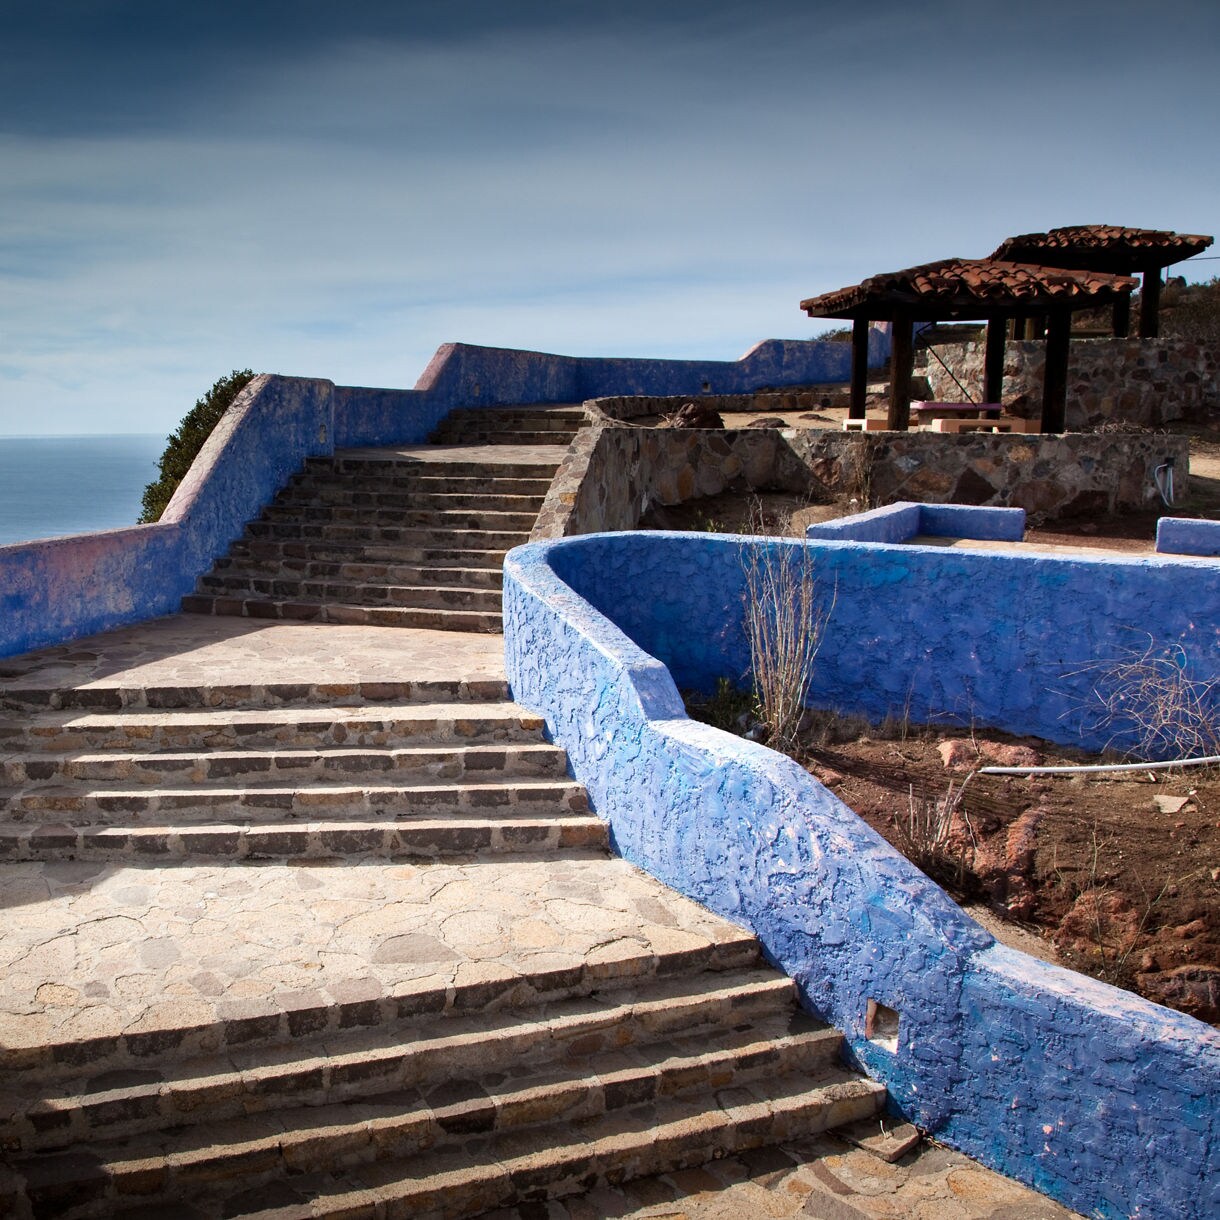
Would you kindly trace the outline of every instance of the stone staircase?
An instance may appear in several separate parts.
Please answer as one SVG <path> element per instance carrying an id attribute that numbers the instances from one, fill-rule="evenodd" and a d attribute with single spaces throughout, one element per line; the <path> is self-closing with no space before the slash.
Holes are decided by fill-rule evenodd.
<path id="1" fill-rule="evenodd" d="M 0 1104 L 0 1214 L 21 1218 L 464 1217 L 683 1167 L 877 1114 L 884 1090 L 841 1067 L 841 1036 L 799 1013 L 791 981 L 763 965 L 756 940 L 608 855 L 605 832 L 536 717 L 509 702 L 502 681 L 248 682 L 159 685 L 131 680 L 52 688 L 13 682 L 0 693 L 0 894 L 19 907 L 0 947 L 0 1070 L 6 1083 Z"/>
<path id="2" fill-rule="evenodd" d="M 526 445 L 568 445 L 578 432 L 588 422 L 581 404 L 538 405 L 497 408 L 461 408 L 451 411 L 429 438 L 432 443 L 444 445 L 497 444 Z"/>
<path id="3" fill-rule="evenodd" d="M 496 632 L 500 630 L 501 567 L 506 550 L 527 541 L 561 457 L 488 462 L 449 450 L 420 459 L 417 451 L 341 450 L 330 459 L 310 459 L 260 516 L 182 603 L 188 612 L 304 621 Z"/>

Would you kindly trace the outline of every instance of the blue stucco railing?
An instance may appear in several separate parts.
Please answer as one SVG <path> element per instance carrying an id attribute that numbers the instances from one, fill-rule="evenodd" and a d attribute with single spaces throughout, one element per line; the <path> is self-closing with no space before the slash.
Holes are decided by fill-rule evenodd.
<path id="1" fill-rule="evenodd" d="M 771 959 L 795 979 L 808 1007 L 845 1031 L 854 1057 L 887 1086 L 898 1110 L 948 1142 L 1090 1215 L 1190 1218 L 1216 1214 L 1220 1201 L 1220 1035 L 1196 1020 L 1001 946 L 822 785 L 789 759 L 686 718 L 677 686 L 702 686 L 749 668 L 742 630 L 742 546 L 763 545 L 796 554 L 802 542 L 750 542 L 714 536 L 632 533 L 539 542 L 509 553 L 504 573 L 507 671 L 515 698 L 543 713 L 624 857 L 719 913 L 756 931 Z M 1023 658 L 1056 665 L 1058 621 L 1040 614 L 1055 608 L 1072 634 L 1092 614 L 1110 631 L 1125 617 L 1176 634 L 1192 611 L 1214 628 L 1220 583 L 1214 570 L 1204 591 L 1194 588 L 1200 566 L 1164 561 L 1101 563 L 1066 559 L 1047 566 L 1016 556 L 832 542 L 808 547 L 837 598 L 818 660 L 817 696 L 873 713 L 914 698 L 913 715 L 974 684 L 978 722 L 1004 727 L 1008 707 L 998 684 L 977 683 L 989 665 L 1006 675 Z M 877 1005 L 898 1015 L 896 1044 L 868 1026 Z M 975 644 L 938 651 L 927 625 L 942 635 L 962 634 Z M 981 641 L 994 635 L 1009 641 L 980 658 Z M 945 667 L 936 685 L 918 686 L 931 665 Z M 1036 668 L 1017 682 L 1023 688 L 1048 681 Z M 971 566 L 986 559 L 1000 564 L 982 575 Z M 1043 600 L 1011 600 L 1042 587 Z M 1026 627 L 1044 646 L 1016 639 Z"/>
<path id="2" fill-rule="evenodd" d="M 767 340 L 735 362 L 583 358 L 451 343 L 440 348 L 413 390 L 337 387 L 328 380 L 262 375 L 249 384 L 219 424 L 158 524 L 0 547 L 0 658 L 176 611 L 183 597 L 309 456 L 325 456 L 342 447 L 421 443 L 453 407 L 576 401 L 602 394 L 645 394 L 742 392 L 774 385 L 829 381 L 845 377 L 850 344 L 827 342 Z M 886 358 L 888 336 L 873 334 L 869 356 L 875 363 Z"/>

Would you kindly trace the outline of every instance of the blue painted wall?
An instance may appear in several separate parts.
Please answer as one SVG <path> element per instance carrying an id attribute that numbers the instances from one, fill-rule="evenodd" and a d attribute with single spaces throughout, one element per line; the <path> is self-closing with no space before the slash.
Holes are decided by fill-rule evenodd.
<path id="1" fill-rule="evenodd" d="M 1220 1035 L 1198 1021 L 1000 946 L 816 780 L 780 755 L 687 719 L 676 687 L 742 669 L 740 541 L 699 535 L 618 534 L 535 544 L 510 553 L 505 572 L 506 660 L 514 697 L 543 713 L 624 856 L 710 908 L 755 930 L 772 959 L 795 979 L 807 1005 L 845 1031 L 855 1057 L 888 1087 L 899 1110 L 940 1137 L 1082 1211 L 1099 1216 L 1170 1216 L 1184 1220 L 1216 1214 L 1220 1176 Z M 842 629 L 822 650 L 851 649 L 858 658 L 856 683 L 889 689 L 888 668 L 916 672 L 924 646 L 906 618 L 907 568 L 886 569 L 886 547 L 831 543 L 808 548 L 839 584 L 832 622 Z M 941 605 L 940 628 L 987 632 L 986 608 L 977 605 L 990 580 L 976 573 L 966 584 L 977 596 Z M 900 1014 L 896 1052 L 869 1038 L 865 1016 L 871 1000 Z M 844 625 L 888 618 L 898 621 L 886 648 L 871 648 Z M 945 684 L 978 677 L 968 652 L 947 652 Z M 1094 570 L 1077 591 L 1094 590 L 1093 610 L 1116 585 Z M 1106 621 L 1135 607 L 1158 614 L 1170 599 L 1148 607 L 1121 592 Z M 991 556 L 941 552 L 941 558 L 968 563 Z M 1177 594 L 1191 597 L 1188 582 L 1177 581 Z M 779 543 L 791 555 L 803 544 Z"/>
<path id="2" fill-rule="evenodd" d="M 0 548 L 0 658 L 177 610 L 181 599 L 309 456 L 329 455 L 337 447 L 421 443 L 453 407 L 582 400 L 597 394 L 699 393 L 705 380 L 722 392 L 837 378 L 849 344 L 768 340 L 736 362 L 586 359 L 450 343 L 440 348 L 414 390 L 337 387 L 325 380 L 261 375 L 250 384 L 223 419 L 158 524 Z M 888 338 L 878 333 L 871 349 L 874 362 L 886 358 Z"/>
<path id="3" fill-rule="evenodd" d="M 1150 634 L 1167 650 L 1184 650 L 1189 675 L 1205 680 L 1220 671 L 1220 565 L 1156 556 L 1092 562 L 1055 554 L 1036 555 L 824 540 L 805 548 L 799 541 L 776 539 L 762 544 L 795 563 L 810 555 L 825 603 L 835 600 L 814 674 L 810 702 L 879 720 L 908 714 L 919 721 L 985 726 L 1091 749 L 1132 749 L 1138 740 L 1135 723 L 1102 725 L 1094 692 L 1106 664 L 1147 646 Z M 592 536 L 585 550 L 553 554 L 554 570 L 651 654 L 666 661 L 679 687 L 711 691 L 720 676 L 745 677 L 750 662 L 740 609 L 746 586 L 738 541 L 716 536 L 623 533 Z M 891 524 L 905 520 L 897 511 L 887 518 Z"/>

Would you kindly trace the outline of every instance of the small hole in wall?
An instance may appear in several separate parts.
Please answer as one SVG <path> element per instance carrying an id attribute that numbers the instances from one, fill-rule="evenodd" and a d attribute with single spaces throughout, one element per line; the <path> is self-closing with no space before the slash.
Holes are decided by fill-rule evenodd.
<path id="1" fill-rule="evenodd" d="M 702 393 L 709 393 L 711 390 L 711 385 L 710 381 L 702 381 Z"/>
<path id="2" fill-rule="evenodd" d="M 867 1004 L 865 1034 L 870 1041 L 893 1054 L 897 1054 L 900 1019 L 900 1012 L 870 999 Z"/>

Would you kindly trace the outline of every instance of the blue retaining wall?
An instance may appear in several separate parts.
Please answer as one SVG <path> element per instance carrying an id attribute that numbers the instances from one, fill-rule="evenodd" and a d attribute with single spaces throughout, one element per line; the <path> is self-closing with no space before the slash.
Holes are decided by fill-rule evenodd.
<path id="1" fill-rule="evenodd" d="M 453 407 L 582 400 L 600 394 L 700 393 L 706 381 L 718 392 L 742 391 L 770 385 L 831 380 L 844 376 L 850 344 L 768 340 L 735 362 L 586 359 L 458 344 L 441 347 L 413 391 L 337 386 L 326 380 L 261 375 L 249 385 L 218 426 L 158 524 L 0 547 L 0 658 L 171 612 L 269 501 L 307 457 L 329 455 L 337 447 L 421 443 Z M 879 333 L 872 338 L 871 357 L 877 363 L 888 355 L 888 337 Z"/>
<path id="2" fill-rule="evenodd" d="M 1167 517 L 1157 520 L 1156 552 L 1211 557 L 1220 556 L 1220 522 L 1214 521 Z"/>
<path id="3" fill-rule="evenodd" d="M 806 526 L 806 539 L 867 542 L 900 543 L 919 535 L 951 537 L 960 539 L 1020 541 L 1024 537 L 1025 509 L 1016 508 L 980 507 L 951 504 L 926 504 L 914 502 L 899 502 L 894 504 L 845 517 Z"/>
<path id="4" fill-rule="evenodd" d="M 507 673 L 516 699 L 543 713 L 623 855 L 682 892 L 757 932 L 770 958 L 795 979 L 805 1004 L 845 1031 L 854 1057 L 887 1086 L 900 1112 L 988 1164 L 1092 1215 L 1192 1218 L 1215 1214 L 1220 1201 L 1220 1035 L 1198 1021 L 1001 946 L 802 768 L 771 751 L 687 719 L 676 687 L 742 671 L 740 541 L 702 535 L 616 534 L 534 544 L 511 552 L 504 568 Z M 912 577 L 906 565 L 884 571 L 887 547 L 830 543 L 809 548 L 819 569 L 836 573 L 837 599 L 819 663 L 843 647 L 858 654 L 857 683 L 885 688 L 891 665 L 912 673 L 923 664 L 923 642 L 907 621 L 904 605 Z M 975 635 L 1005 592 L 976 574 L 969 582 L 977 599 L 942 602 L 939 626 Z M 865 1019 L 871 1001 L 900 1014 L 896 1049 L 869 1037 Z M 906 628 L 874 650 L 848 626 L 888 617 Z M 965 652 L 944 652 L 945 683 L 965 683 L 977 675 Z M 1151 604 L 1120 595 L 1104 620 L 1139 607 L 1154 626 L 1170 599 Z M 1117 585 L 1095 572 L 1076 587 L 1098 609 Z M 931 561 L 930 548 L 901 548 L 905 563 Z M 1158 569 L 1181 597 L 1193 597 L 1186 582 Z M 992 556 L 939 552 L 966 565 Z M 1051 584 L 1062 590 L 1066 571 L 1055 570 Z M 944 568 L 950 586 L 966 574 Z M 802 543 L 778 543 L 794 555 Z"/>
<path id="5" fill-rule="evenodd" d="M 909 716 L 916 721 L 988 726 L 1094 750 L 1135 748 L 1139 738 L 1135 724 L 1101 724 L 1093 688 L 1104 679 L 1104 665 L 1147 646 L 1151 635 L 1164 648 L 1184 651 L 1189 675 L 1205 681 L 1220 671 L 1220 565 L 1160 556 L 1090 560 L 1055 554 L 1038 555 L 826 540 L 806 547 L 798 541 L 775 539 L 761 544 L 797 563 L 811 554 L 825 605 L 836 599 L 814 672 L 810 702 L 872 719 Z M 716 536 L 622 533 L 592 536 L 585 551 L 557 551 L 552 559 L 556 572 L 649 653 L 665 660 L 679 686 L 710 692 L 721 675 L 744 679 L 750 664 L 741 611 L 745 585 L 738 541 Z"/>

